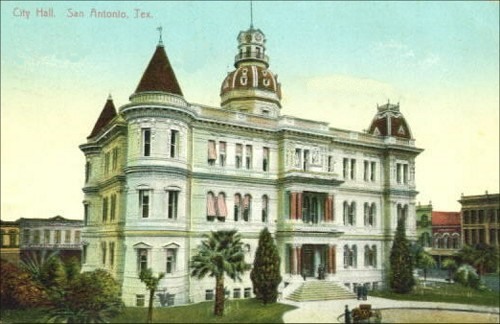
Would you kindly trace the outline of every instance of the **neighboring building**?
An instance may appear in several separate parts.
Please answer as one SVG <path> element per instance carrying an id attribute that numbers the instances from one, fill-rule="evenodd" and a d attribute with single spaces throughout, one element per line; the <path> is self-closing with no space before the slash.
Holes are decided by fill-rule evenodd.
<path id="1" fill-rule="evenodd" d="M 458 201 L 461 205 L 462 231 L 463 243 L 469 245 L 474 245 L 479 243 L 483 243 L 497 247 L 499 246 L 500 226 L 500 194 L 489 194 L 487 192 L 483 195 L 462 196 Z"/>
<path id="2" fill-rule="evenodd" d="M 430 253 L 434 256 L 440 266 L 443 259 L 447 257 L 453 257 L 461 247 L 461 227 L 460 212 L 452 212 L 432 211 L 432 231 L 433 245 Z"/>
<path id="3" fill-rule="evenodd" d="M 418 204 L 416 208 L 416 227 L 417 231 L 418 243 L 427 251 L 431 249 L 432 245 L 432 205 L 429 201 L 429 205 L 422 205 Z"/>
<path id="4" fill-rule="evenodd" d="M 18 221 L 4 221 L 0 220 L 0 258 L 17 264 L 20 260 L 19 237 L 19 225 Z"/>
<path id="5" fill-rule="evenodd" d="M 57 251 L 62 260 L 67 260 L 72 257 L 75 257 L 81 261 L 82 249 L 81 231 L 83 227 L 83 221 L 77 220 L 67 219 L 61 216 L 56 216 L 48 219 L 38 218 L 20 218 L 17 222 L 19 223 L 21 238 L 20 244 L 21 254 L 21 259 L 26 259 L 38 255 L 47 254 Z"/>
<path id="6" fill-rule="evenodd" d="M 416 240 L 415 215 L 415 158 L 423 150 L 416 147 L 408 124 L 396 104 L 379 105 L 367 133 L 331 128 L 328 123 L 281 115 L 281 86 L 270 69 L 263 32 L 252 27 L 238 35 L 238 52 L 235 58 L 235 70 L 227 74 L 221 85 L 221 108 L 187 103 L 160 41 L 129 103 L 117 109 L 109 97 L 85 144 L 79 146 L 86 157 L 84 195 L 84 270 L 107 269 L 122 284 L 122 297 L 126 305 L 146 305 L 148 295 L 145 285 L 138 279 L 141 269 L 152 268 L 154 273 L 166 272 L 158 288 L 168 292 L 174 304 L 197 302 L 214 298 L 214 278 L 199 280 L 190 277 L 189 260 L 195 254 L 204 234 L 210 231 L 236 228 L 241 233 L 246 246 L 246 261 L 252 264 L 260 230 L 267 226 L 275 237 L 281 257 L 281 273 L 286 282 L 302 281 L 301 272 L 308 277 L 316 276 L 319 265 L 326 267 L 327 279 L 351 288 L 357 283 L 367 283 L 374 288 L 384 285 L 390 249 L 398 218 L 406 220 L 407 236 Z M 248 271 L 239 283 L 226 278 L 225 284 L 232 298 L 252 297 L 252 286 Z"/>

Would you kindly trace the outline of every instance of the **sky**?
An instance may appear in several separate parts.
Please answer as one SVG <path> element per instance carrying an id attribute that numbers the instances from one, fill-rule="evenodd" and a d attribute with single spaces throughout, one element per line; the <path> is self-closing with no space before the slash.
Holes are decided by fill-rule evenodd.
<path id="1" fill-rule="evenodd" d="M 426 204 L 431 200 L 435 211 L 459 211 L 461 194 L 470 195 L 499 192 L 499 16 L 499 1 L 467 2 L 405 2 L 254 1 L 253 6 L 253 25 L 265 32 L 271 71 L 278 75 L 283 94 L 281 114 L 329 122 L 331 127 L 360 131 L 367 129 L 379 104 L 399 102 L 401 111 L 410 125 L 417 146 L 426 150 L 416 158 L 417 201 Z M 126 104 L 134 91 L 158 43 L 158 26 L 162 27 L 165 47 L 187 102 L 220 107 L 219 89 L 224 78 L 233 68 L 238 32 L 250 28 L 250 1 L 160 2 L 35 2 L 1 1 L 1 220 L 15 220 L 21 217 L 46 218 L 58 215 L 75 219 L 83 218 L 84 155 L 77 147 L 85 142 L 110 93 L 117 107 Z M 102 11 L 117 12 L 126 18 L 98 18 L 92 13 Z M 53 16 L 41 16 L 42 11 L 52 12 Z"/>

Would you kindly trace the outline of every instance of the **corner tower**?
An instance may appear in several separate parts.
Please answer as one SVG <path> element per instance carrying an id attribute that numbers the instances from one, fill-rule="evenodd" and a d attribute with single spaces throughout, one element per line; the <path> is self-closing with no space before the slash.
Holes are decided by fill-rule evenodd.
<path id="1" fill-rule="evenodd" d="M 252 25 L 248 30 L 240 32 L 237 38 L 238 42 L 238 53 L 235 57 L 235 61 L 234 65 L 236 69 L 228 74 L 224 80 L 221 87 L 221 105 L 223 109 L 235 110 L 237 111 L 261 115 L 273 118 L 278 118 L 281 107 L 281 90 L 280 85 L 277 80 L 277 75 L 275 75 L 268 69 L 269 65 L 269 59 L 267 55 L 265 46 L 266 40 L 264 33 L 259 29 L 254 29 Z"/>
<path id="2" fill-rule="evenodd" d="M 413 139 L 413 137 L 409 125 L 400 110 L 399 104 L 392 104 L 389 102 L 386 104 L 381 106 L 377 106 L 377 112 L 370 125 L 368 129 L 368 133 L 378 136 L 390 136 L 397 137 L 405 139 Z"/>

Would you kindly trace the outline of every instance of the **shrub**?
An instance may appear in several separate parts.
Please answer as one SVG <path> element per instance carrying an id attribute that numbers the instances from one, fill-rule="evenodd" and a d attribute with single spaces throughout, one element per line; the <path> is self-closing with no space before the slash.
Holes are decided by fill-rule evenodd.
<path id="1" fill-rule="evenodd" d="M 475 288 L 479 288 L 480 283 L 480 279 L 476 271 L 472 266 L 468 265 L 461 265 L 457 270 L 454 275 L 454 276 L 453 280 L 463 285 L 463 286 Z"/>

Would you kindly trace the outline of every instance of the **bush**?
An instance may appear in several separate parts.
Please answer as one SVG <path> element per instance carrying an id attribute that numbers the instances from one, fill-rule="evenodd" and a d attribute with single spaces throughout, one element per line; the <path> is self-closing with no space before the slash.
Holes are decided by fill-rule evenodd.
<path id="1" fill-rule="evenodd" d="M 468 265 L 461 265 L 457 270 L 454 275 L 453 280 L 463 285 L 463 286 L 475 288 L 475 289 L 479 288 L 480 284 L 480 279 L 476 271 L 472 266 Z"/>
<path id="2" fill-rule="evenodd" d="M 381 312 L 378 310 L 372 310 L 370 304 L 360 304 L 358 308 L 354 308 L 352 311 L 352 318 L 354 323 L 380 323 L 382 319 Z"/>

